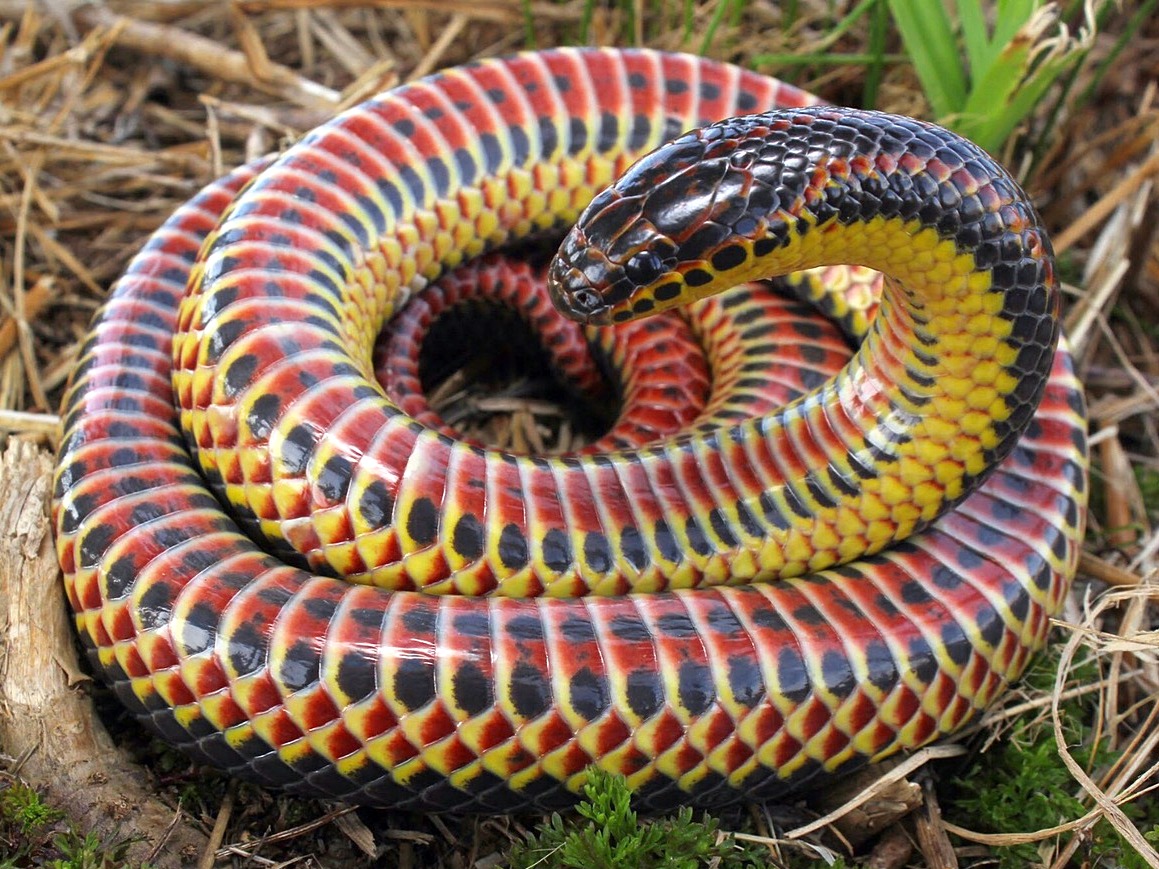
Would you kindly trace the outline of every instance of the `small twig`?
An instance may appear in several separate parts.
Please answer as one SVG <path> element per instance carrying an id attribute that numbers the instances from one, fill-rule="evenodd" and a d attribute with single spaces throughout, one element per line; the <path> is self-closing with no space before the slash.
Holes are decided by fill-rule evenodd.
<path id="1" fill-rule="evenodd" d="M 192 66 L 221 80 L 266 88 L 286 99 L 312 107 L 328 106 L 332 108 L 339 100 L 339 93 L 299 75 L 290 68 L 271 62 L 267 68 L 254 69 L 250 57 L 241 51 L 225 48 L 218 42 L 187 30 L 170 25 L 151 23 L 119 16 L 100 6 L 87 6 L 77 11 L 77 16 L 83 25 L 90 28 L 98 26 L 120 27 L 115 39 L 118 46 L 160 56 Z M 258 73 L 265 76 L 255 80 Z"/>
<path id="2" fill-rule="evenodd" d="M 454 16 L 436 41 L 411 73 L 410 80 L 419 79 L 434 71 L 438 66 L 445 52 L 461 34 L 467 23 L 468 19 L 467 14 L 459 13 Z"/>
<path id="3" fill-rule="evenodd" d="M 356 810 L 355 806 L 345 806 L 328 811 L 324 814 L 312 820 L 278 832 L 247 842 L 247 847 L 256 848 L 264 845 L 293 840 L 330 823 L 338 817 Z M 228 845 L 218 849 L 214 855 L 215 859 L 220 860 L 224 859 L 236 852 L 234 845 Z"/>
<path id="4" fill-rule="evenodd" d="M 834 810 L 811 822 L 793 829 L 785 833 L 784 837 L 790 839 L 798 839 L 830 825 L 835 820 L 872 799 L 887 786 L 904 778 L 930 761 L 960 756 L 966 753 L 966 749 L 958 744 L 942 744 L 927 747 L 909 756 L 886 772 L 872 784 Z"/>
<path id="5" fill-rule="evenodd" d="M 930 869 L 958 869 L 959 864 L 956 855 L 947 835 L 947 828 L 942 818 L 935 792 L 929 781 L 925 781 L 922 788 L 924 798 L 921 805 L 913 815 L 915 831 L 920 850 Z"/>
<path id="6" fill-rule="evenodd" d="M 1159 172 L 1159 152 L 1153 154 L 1140 166 L 1119 182 L 1076 220 L 1052 239 L 1056 253 L 1062 253 L 1071 247 L 1076 241 L 1087 236 L 1100 223 L 1125 199 L 1140 187 L 1142 183 Z"/>
<path id="7" fill-rule="evenodd" d="M 199 869 L 211 869 L 216 861 L 215 854 L 223 839 L 232 813 L 237 784 L 235 779 L 227 788 L 218 811 L 209 839 L 199 861 Z"/>

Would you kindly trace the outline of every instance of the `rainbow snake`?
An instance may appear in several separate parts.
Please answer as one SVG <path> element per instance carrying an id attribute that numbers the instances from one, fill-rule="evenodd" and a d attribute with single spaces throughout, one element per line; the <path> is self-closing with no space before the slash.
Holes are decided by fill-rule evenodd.
<path id="1" fill-rule="evenodd" d="M 733 66 L 656 51 L 561 49 L 468 64 L 382 94 L 314 131 L 272 163 L 241 168 L 185 204 L 144 246 L 96 318 L 67 396 L 54 500 L 58 552 L 80 635 L 95 668 L 140 720 L 197 759 L 266 785 L 371 805 L 497 812 L 572 804 L 592 764 L 623 774 L 644 808 L 768 798 L 955 731 L 1018 676 L 1045 636 L 1075 568 L 1086 503 L 1085 409 L 1066 349 L 1058 349 L 1058 289 L 1048 241 L 1019 186 L 979 148 L 936 126 L 896 116 L 822 106 L 804 92 Z M 557 330 L 552 352 L 573 362 L 589 340 L 619 374 L 625 416 L 593 449 L 562 456 L 513 455 L 454 437 L 412 388 L 416 369 L 390 361 L 437 313 L 495 285 L 528 324 Z M 451 271 L 505 243 L 552 233 L 566 237 L 546 272 L 551 299 L 571 320 L 553 316 L 533 273 L 507 279 L 493 259 Z M 843 334 L 803 313 L 803 299 L 814 301 L 860 343 L 846 367 Z M 866 273 L 839 264 L 853 262 L 886 274 L 879 306 L 864 293 Z M 790 273 L 797 301 L 745 281 Z M 392 318 L 397 329 L 382 360 L 374 344 Z"/>

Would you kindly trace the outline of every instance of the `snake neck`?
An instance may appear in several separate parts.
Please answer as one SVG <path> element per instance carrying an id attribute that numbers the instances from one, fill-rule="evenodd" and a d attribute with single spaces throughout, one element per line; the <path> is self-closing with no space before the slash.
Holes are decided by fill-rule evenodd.
<path id="1" fill-rule="evenodd" d="M 906 118 L 828 107 L 761 114 L 729 120 L 689 134 L 641 160 L 593 202 L 563 244 L 551 269 L 554 299 L 574 317 L 591 322 L 619 322 L 713 294 L 744 281 L 841 263 L 869 266 L 886 274 L 881 309 L 853 360 L 833 381 L 774 416 L 741 425 L 738 440 L 759 439 L 784 472 L 745 508 L 787 527 L 770 573 L 783 575 L 819 568 L 880 549 L 924 526 L 970 492 L 1013 447 L 1040 400 L 1058 336 L 1058 292 L 1049 245 L 1027 198 L 1008 174 L 975 145 L 943 129 Z M 795 548 L 810 554 L 806 560 L 780 559 Z M 816 539 L 821 526 L 832 545 Z"/>

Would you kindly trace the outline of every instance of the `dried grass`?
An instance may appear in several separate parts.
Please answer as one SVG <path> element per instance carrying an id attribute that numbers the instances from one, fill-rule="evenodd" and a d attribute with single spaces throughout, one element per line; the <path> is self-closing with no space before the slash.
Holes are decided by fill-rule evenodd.
<path id="1" fill-rule="evenodd" d="M 51 443 L 56 429 L 55 408 L 87 323 L 106 289 L 150 231 L 195 190 L 227 167 L 289 142 L 331 114 L 380 89 L 450 64 L 523 46 L 529 22 L 539 45 L 555 44 L 577 33 L 588 12 L 585 2 L 414 0 L 312 3 L 299 0 L 246 0 L 236 3 L 124 2 L 78 8 L 63 0 L 34 5 L 0 0 L 0 432 Z M 1159 575 L 1159 531 L 1152 524 L 1159 497 L 1159 245 L 1155 175 L 1159 173 L 1158 26 L 1153 20 L 1132 40 L 1101 82 L 1095 99 L 1064 114 L 1027 183 L 1038 199 L 1070 278 L 1067 323 L 1090 399 L 1099 498 L 1093 506 L 1081 582 L 1059 624 L 1063 652 L 1054 692 L 1029 697 L 1017 690 L 976 729 L 1002 740 L 1012 716 L 1043 715 L 1057 730 L 1060 754 L 1090 810 L 1083 818 L 1019 835 L 980 834 L 932 819 L 928 828 L 985 846 L 1048 840 L 1047 865 L 1077 863 L 1085 832 L 1104 817 L 1156 867 L 1159 858 L 1119 807 L 1128 800 L 1148 799 L 1154 822 L 1159 733 L 1159 645 L 1155 584 Z M 393 815 L 369 828 L 359 815 L 337 809 L 294 824 L 292 802 L 266 796 L 238 805 L 232 784 L 217 810 L 216 840 L 202 864 L 271 865 L 289 854 L 328 851 L 327 866 L 366 865 L 368 849 L 386 847 L 390 865 L 490 866 L 523 828 L 513 819 L 446 820 Z M 743 62 L 760 54 L 864 50 L 866 35 L 856 27 L 831 46 L 817 17 L 827 4 L 805 1 L 793 27 L 783 28 L 777 3 L 751 0 L 735 20 L 725 16 L 713 44 L 716 55 Z M 657 12 L 641 3 L 595 9 L 588 26 L 594 42 L 614 42 L 633 9 L 637 31 L 649 17 L 648 45 L 694 49 L 724 0 L 694 0 L 692 34 L 684 31 L 681 3 Z M 475 400 L 469 412 L 488 414 L 492 430 L 472 422 L 478 435 L 540 449 L 559 439 L 558 409 L 516 398 Z M 1059 702 L 1086 692 L 1097 694 L 1100 730 L 1122 749 L 1121 759 L 1108 769 L 1084 770 L 1072 760 L 1058 723 Z M 863 73 L 857 66 L 798 67 L 799 82 L 836 102 L 857 102 Z M 880 92 L 880 107 L 921 114 L 925 105 L 905 65 L 889 65 Z M 775 837 L 766 817 L 754 816 L 752 839 L 784 843 L 862 804 L 879 782 L 826 817 Z M 1101 677 L 1091 685 L 1075 684 L 1072 667 L 1081 654 L 1095 657 Z M 1099 58 L 1137 5 L 1126 2 L 1093 48 Z M 935 846 L 927 845 L 927 865 L 938 865 Z M 309 856 L 280 865 L 320 865 Z M 282 832 L 266 832 L 272 817 Z"/>

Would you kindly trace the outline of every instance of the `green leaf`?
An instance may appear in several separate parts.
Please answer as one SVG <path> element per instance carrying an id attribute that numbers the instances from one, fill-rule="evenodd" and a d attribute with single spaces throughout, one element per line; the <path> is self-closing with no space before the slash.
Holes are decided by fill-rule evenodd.
<path id="1" fill-rule="evenodd" d="M 988 68 L 992 54 L 992 42 L 981 0 L 957 0 L 957 7 L 962 37 L 971 74 L 971 80 L 976 84 L 981 70 Z"/>
<path id="2" fill-rule="evenodd" d="M 940 118 L 959 112 L 965 104 L 967 91 L 966 76 L 962 67 L 959 49 L 948 14 L 942 4 L 923 0 L 889 0 L 890 10 L 935 115 Z"/>

